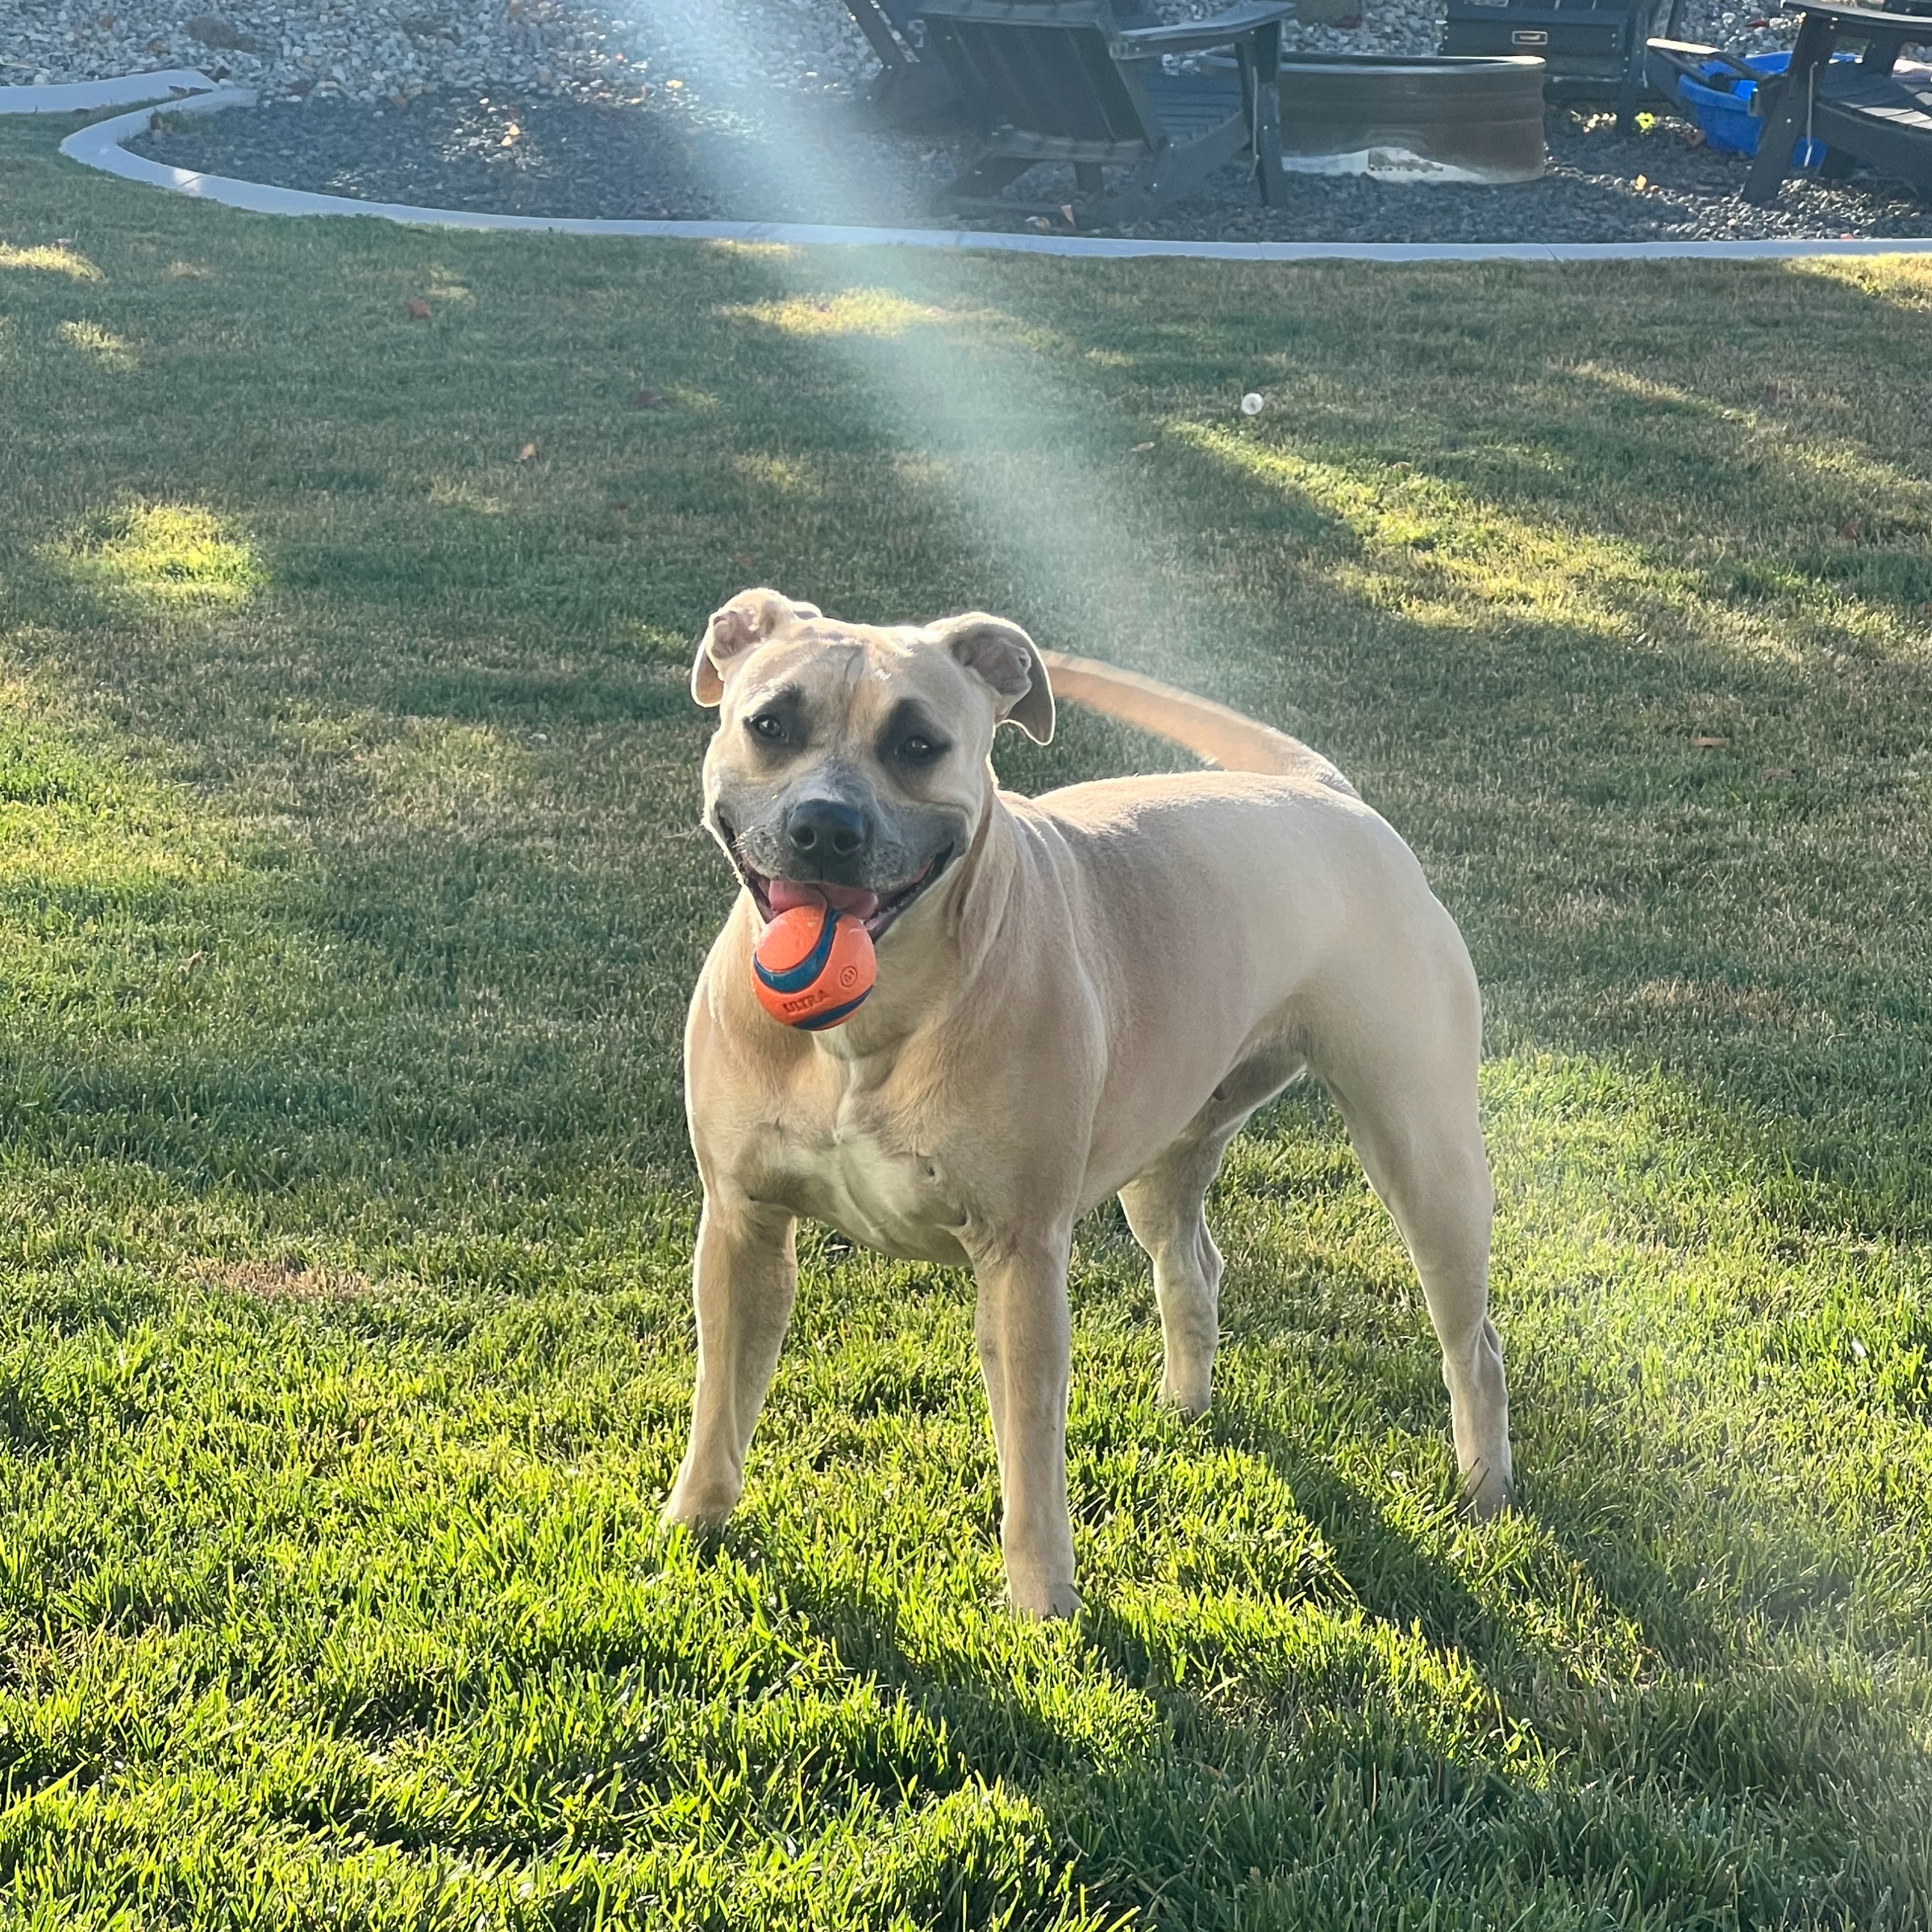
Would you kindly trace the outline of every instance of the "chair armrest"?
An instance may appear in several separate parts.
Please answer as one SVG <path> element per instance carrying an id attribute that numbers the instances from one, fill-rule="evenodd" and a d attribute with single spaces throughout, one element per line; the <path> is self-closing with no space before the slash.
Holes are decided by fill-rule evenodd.
<path id="1" fill-rule="evenodd" d="M 1152 28 L 1121 30 L 1114 38 L 1122 52 L 1136 56 L 1198 52 L 1229 45 L 1265 27 L 1292 17 L 1295 11 L 1294 0 L 1246 0 L 1208 19 Z"/>
<path id="2" fill-rule="evenodd" d="M 1839 0 L 1783 0 L 1782 10 L 1786 14 L 1828 19 L 1854 34 L 1880 34 L 1908 40 L 1922 40 L 1932 37 L 1932 17 L 1913 13 L 1883 11 L 1852 4 L 1839 4 Z"/>
<path id="3" fill-rule="evenodd" d="M 1653 38 L 1646 43 L 1647 52 L 1658 57 L 1682 76 L 1703 84 L 1702 67 L 1714 62 L 1721 64 L 1738 76 L 1757 83 L 1768 77 L 1724 50 L 1712 46 Z"/>

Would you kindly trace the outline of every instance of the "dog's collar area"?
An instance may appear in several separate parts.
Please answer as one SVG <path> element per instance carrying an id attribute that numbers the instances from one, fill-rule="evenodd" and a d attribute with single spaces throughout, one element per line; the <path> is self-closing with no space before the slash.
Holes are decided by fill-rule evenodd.
<path id="1" fill-rule="evenodd" d="M 726 852 L 743 886 L 751 896 L 761 923 L 768 924 L 774 916 L 772 888 L 776 883 L 809 896 L 810 899 L 838 906 L 842 898 L 872 898 L 872 908 L 858 915 L 856 905 L 845 908 L 854 910 L 875 944 L 890 925 L 940 877 L 955 856 L 955 848 L 950 845 L 928 862 L 902 886 L 885 892 L 861 895 L 855 890 L 817 881 L 779 881 L 758 871 L 744 859 L 729 828 L 721 826 Z"/>

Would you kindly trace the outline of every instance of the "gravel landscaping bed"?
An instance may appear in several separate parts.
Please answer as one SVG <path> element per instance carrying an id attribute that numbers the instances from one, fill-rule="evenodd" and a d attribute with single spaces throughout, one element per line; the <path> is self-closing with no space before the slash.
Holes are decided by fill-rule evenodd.
<path id="1" fill-rule="evenodd" d="M 361 198 L 518 214 L 934 225 L 935 191 L 954 172 L 959 142 L 883 134 L 866 121 L 862 97 L 876 65 L 840 0 L 653 0 L 647 9 L 544 0 L 242 0 L 211 12 L 190 0 L 140 0 L 110 12 L 45 0 L 0 0 L 0 80 L 65 80 L 183 63 L 260 90 L 260 110 L 164 119 L 134 150 L 183 168 Z M 1744 161 L 1694 146 L 1668 121 L 1638 138 L 1618 137 L 1606 116 L 1560 110 L 1549 116 L 1550 171 L 1538 183 L 1492 189 L 1301 177 L 1286 208 L 1263 210 L 1238 172 L 1132 233 L 1178 237 L 1331 241 L 1606 241 L 1932 235 L 1932 208 L 1883 184 L 1792 181 L 1767 211 L 1738 201 Z M 1438 0 L 1304 0 L 1288 39 L 1304 50 L 1426 52 L 1438 39 Z M 1749 52 L 1783 38 L 1766 16 L 1708 0 L 1688 0 L 1679 31 Z M 1042 170 L 1023 187 L 1034 204 L 1082 206 L 1070 184 Z M 1174 16 L 1218 11 L 1220 0 L 1166 0 Z M 1019 208 L 982 226 L 1018 226 L 1030 218 Z"/>
<path id="2" fill-rule="evenodd" d="M 952 175 L 956 142 L 880 134 L 834 104 L 784 128 L 700 101 L 686 90 L 651 89 L 629 100 L 580 101 L 524 97 L 500 88 L 442 91 L 398 107 L 340 100 L 208 116 L 162 116 L 158 130 L 130 145 L 136 152 L 176 166 L 361 198 L 519 214 L 936 225 L 934 192 Z M 1380 242 L 1612 241 L 1932 236 L 1932 208 L 1902 188 L 1862 178 L 1844 184 L 1794 178 L 1768 209 L 1739 201 L 1744 161 L 1690 142 L 1688 130 L 1661 119 L 1644 135 L 1618 136 L 1607 113 L 1556 109 L 1546 119 L 1550 166 L 1542 181 L 1501 188 L 1388 184 L 1361 178 L 1295 176 L 1286 206 L 1261 208 L 1246 177 L 1232 169 L 1202 196 L 1126 232 L 1179 238 Z M 1042 170 L 1025 186 L 1030 201 L 1077 202 L 1070 182 Z M 1016 228 L 1039 220 L 1020 210 L 975 225 Z"/>
<path id="3" fill-rule="evenodd" d="M 316 92 L 370 102 L 429 87 L 508 84 L 548 93 L 622 92 L 641 76 L 698 85 L 740 71 L 748 55 L 765 83 L 806 94 L 856 92 L 876 72 L 876 62 L 839 0 L 0 0 L 0 85 L 79 81 L 171 66 L 190 66 L 275 94 Z M 1434 52 L 1440 38 L 1440 0 L 1304 0 L 1285 34 L 1288 48 L 1307 51 L 1422 53 Z M 1790 43 L 1774 8 L 1687 0 L 1680 22 L 1682 34 L 1748 52 Z M 1220 10 L 1225 0 L 1161 0 L 1168 18 L 1198 17 Z"/>

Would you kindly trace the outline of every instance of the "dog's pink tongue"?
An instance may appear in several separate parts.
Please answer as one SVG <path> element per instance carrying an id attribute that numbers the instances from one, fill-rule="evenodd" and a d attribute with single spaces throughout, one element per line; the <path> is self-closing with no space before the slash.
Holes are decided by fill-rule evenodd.
<path id="1" fill-rule="evenodd" d="M 766 896 L 773 913 L 780 914 L 799 908 L 826 904 L 862 920 L 870 916 L 878 908 L 878 896 L 869 890 L 830 884 L 804 884 L 773 878 L 766 886 Z"/>

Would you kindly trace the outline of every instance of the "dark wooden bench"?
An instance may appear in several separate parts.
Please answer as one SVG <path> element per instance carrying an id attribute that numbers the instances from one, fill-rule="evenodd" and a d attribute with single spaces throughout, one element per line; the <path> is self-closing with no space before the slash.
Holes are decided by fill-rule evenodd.
<path id="1" fill-rule="evenodd" d="M 1932 75 L 1920 69 L 1902 74 L 1895 70 L 1901 49 L 1908 44 L 1932 42 L 1932 14 L 1921 10 L 1923 0 L 1882 10 L 1827 0 L 1784 0 L 1784 11 L 1802 17 L 1791 62 L 1782 82 L 1766 82 L 1759 95 L 1768 102 L 1762 134 L 1743 190 L 1743 199 L 1756 206 L 1772 203 L 1791 166 L 1794 145 L 1803 136 L 1822 142 L 1828 149 L 1822 170 L 1827 178 L 1843 178 L 1861 159 L 1882 173 L 1911 183 L 1922 195 L 1932 200 Z M 1832 62 L 1833 51 L 1843 40 L 1864 44 L 1864 55 L 1858 62 Z"/>
<path id="2" fill-rule="evenodd" d="M 1157 201 L 1189 193 L 1216 170 L 1245 154 L 1250 158 L 1264 202 L 1282 197 L 1277 94 L 1281 22 L 1294 12 L 1292 0 L 1251 0 L 1205 20 L 1154 27 L 1126 27 L 1107 0 L 922 0 L 926 44 L 938 53 L 982 135 L 983 148 L 946 193 L 954 206 L 1012 208 L 1000 192 L 1031 168 L 1048 162 L 1072 164 L 1080 194 L 1106 197 L 1088 212 L 1109 223 L 1138 219 Z M 1219 54 L 1233 57 L 1192 71 L 1168 71 L 1162 58 Z M 1126 169 L 1126 181 L 1107 194 L 1105 170 Z"/>

